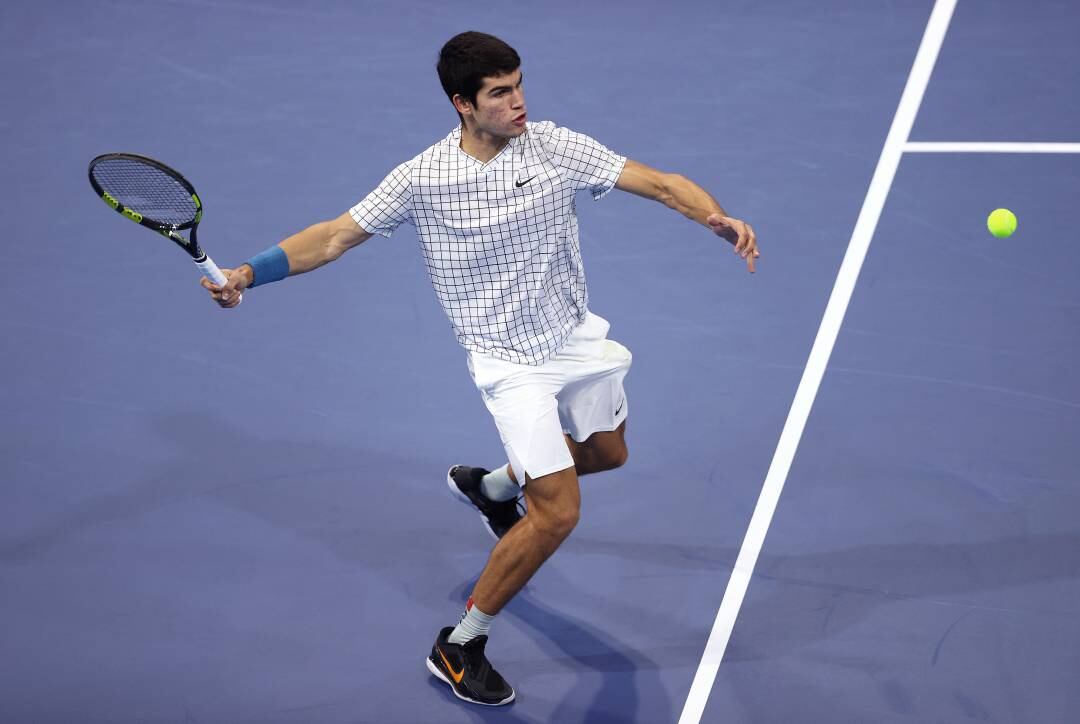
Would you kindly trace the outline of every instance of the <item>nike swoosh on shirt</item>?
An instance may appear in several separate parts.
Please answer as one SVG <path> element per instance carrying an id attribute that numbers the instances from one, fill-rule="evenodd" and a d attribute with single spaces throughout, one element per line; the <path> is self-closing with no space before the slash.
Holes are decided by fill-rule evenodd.
<path id="1" fill-rule="evenodd" d="M 441 650 L 442 649 L 438 649 L 440 657 L 441 657 L 444 664 L 448 670 L 455 683 L 460 683 L 464 674 L 464 666 L 460 672 L 456 672 Z"/>
<path id="2" fill-rule="evenodd" d="M 523 181 L 515 181 L 515 187 L 520 188 L 527 184 L 532 180 L 536 177 L 535 176 L 530 178 Z"/>

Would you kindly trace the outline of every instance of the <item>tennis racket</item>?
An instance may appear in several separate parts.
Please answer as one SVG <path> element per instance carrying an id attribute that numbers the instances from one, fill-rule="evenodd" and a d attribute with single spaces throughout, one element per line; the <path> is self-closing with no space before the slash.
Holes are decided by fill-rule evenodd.
<path id="1" fill-rule="evenodd" d="M 193 186 L 179 172 L 160 162 L 141 155 L 126 153 L 111 153 L 97 156 L 90 162 L 88 172 L 89 180 L 96 193 L 112 208 L 125 217 L 170 239 L 190 255 L 204 276 L 216 284 L 223 285 L 228 281 L 219 268 L 200 247 L 197 241 L 197 228 L 203 213 L 202 204 Z M 189 239 L 178 233 L 185 230 L 189 231 Z"/>

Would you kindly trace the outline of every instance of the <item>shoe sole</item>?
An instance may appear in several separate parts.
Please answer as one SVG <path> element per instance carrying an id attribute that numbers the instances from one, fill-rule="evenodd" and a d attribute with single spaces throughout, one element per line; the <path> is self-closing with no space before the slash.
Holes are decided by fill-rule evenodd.
<path id="1" fill-rule="evenodd" d="M 510 703 L 515 699 L 516 693 L 512 690 L 510 696 L 499 702 L 491 703 L 478 701 L 462 695 L 430 658 L 425 659 L 428 670 L 437 678 L 447 684 L 456 697 L 464 701 L 474 704 L 485 706 L 501 706 Z"/>
<path id="2" fill-rule="evenodd" d="M 477 511 L 476 507 L 472 502 L 458 487 L 451 475 L 451 471 L 455 468 L 460 466 L 455 465 L 449 469 L 446 477 L 448 486 L 454 498 L 459 501 L 470 507 L 473 511 Z M 500 536 L 496 535 L 487 519 L 482 513 L 478 513 L 486 529 L 494 540 L 498 541 Z"/>

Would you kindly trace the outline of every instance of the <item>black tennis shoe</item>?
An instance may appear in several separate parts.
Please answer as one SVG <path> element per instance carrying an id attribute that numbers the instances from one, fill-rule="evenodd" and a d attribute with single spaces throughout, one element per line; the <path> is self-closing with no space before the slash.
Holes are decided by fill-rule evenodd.
<path id="1" fill-rule="evenodd" d="M 482 493 L 481 480 L 490 471 L 480 468 L 457 465 L 450 469 L 447 475 L 447 484 L 456 498 L 476 509 L 480 514 L 486 528 L 494 538 L 499 539 L 523 517 L 523 506 L 520 496 L 504 501 L 493 501 Z"/>
<path id="2" fill-rule="evenodd" d="M 481 635 L 461 645 L 448 643 L 447 638 L 455 627 L 445 627 L 440 632 L 426 662 L 427 667 L 432 674 L 450 686 L 454 694 L 460 699 L 481 705 L 496 706 L 510 703 L 515 697 L 515 691 L 491 665 L 484 654 L 488 636 Z"/>

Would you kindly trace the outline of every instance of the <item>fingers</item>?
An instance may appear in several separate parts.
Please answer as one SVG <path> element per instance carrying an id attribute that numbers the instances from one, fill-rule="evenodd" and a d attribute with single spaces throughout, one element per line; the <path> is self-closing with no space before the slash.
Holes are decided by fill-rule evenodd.
<path id="1" fill-rule="evenodd" d="M 212 299 L 222 306 L 226 306 L 226 301 L 223 297 L 223 288 L 208 279 L 204 277 L 199 281 L 202 287 L 208 290 Z"/>
<path id="2" fill-rule="evenodd" d="M 228 270 L 228 280 L 222 291 L 222 300 L 227 303 L 229 308 L 238 305 L 242 300 L 243 290 L 247 288 L 251 281 L 251 277 L 239 269 Z"/>
<path id="3" fill-rule="evenodd" d="M 222 297 L 222 299 L 218 300 L 218 304 L 223 308 L 230 309 L 239 305 L 242 301 L 243 295 L 239 293 L 236 293 L 228 297 Z"/>
<path id="4" fill-rule="evenodd" d="M 723 237 L 733 244 L 735 254 L 746 260 L 748 269 L 752 274 L 756 271 L 756 259 L 760 257 L 760 252 L 757 246 L 756 234 L 752 226 L 738 219 L 712 214 L 706 220 L 716 234 Z"/>
<path id="5" fill-rule="evenodd" d="M 756 235 L 752 227 L 744 222 L 731 218 L 730 223 L 736 237 L 734 244 L 734 250 L 736 254 L 745 259 L 753 255 L 756 250 Z"/>
<path id="6" fill-rule="evenodd" d="M 760 250 L 757 248 L 756 237 L 751 227 L 747 226 L 749 233 L 749 242 L 743 254 L 743 258 L 747 260 L 748 271 L 751 273 L 756 273 L 756 259 L 760 257 Z"/>
<path id="7" fill-rule="evenodd" d="M 222 268 L 221 272 L 228 279 L 224 285 L 219 285 L 204 277 L 200 279 L 200 285 L 208 291 L 212 299 L 224 308 L 235 308 L 242 300 L 242 291 L 246 286 L 246 280 L 243 274 L 238 274 L 232 269 Z"/>
<path id="8" fill-rule="evenodd" d="M 751 232 L 748 225 L 741 221 L 733 220 L 733 226 L 737 234 L 737 240 L 734 249 L 735 253 L 745 259 L 747 255 L 746 251 L 751 239 Z"/>
<path id="9" fill-rule="evenodd" d="M 735 248 L 735 252 L 741 255 L 747 243 L 752 231 L 746 223 L 738 219 L 712 214 L 706 220 L 716 234 L 728 240 Z"/>
<path id="10" fill-rule="evenodd" d="M 232 275 L 224 286 L 220 289 L 220 293 L 217 301 L 223 307 L 228 308 L 232 308 L 238 305 L 242 300 L 242 290 L 246 287 L 239 275 Z"/>
<path id="11" fill-rule="evenodd" d="M 240 296 L 239 286 L 236 279 L 232 277 L 221 290 L 220 295 L 222 302 L 229 302 Z"/>
<path id="12" fill-rule="evenodd" d="M 736 225 L 741 222 L 735 219 L 717 214 L 712 214 L 706 218 L 706 221 L 712 229 L 715 234 L 725 239 L 731 244 L 736 245 L 739 239 Z"/>

